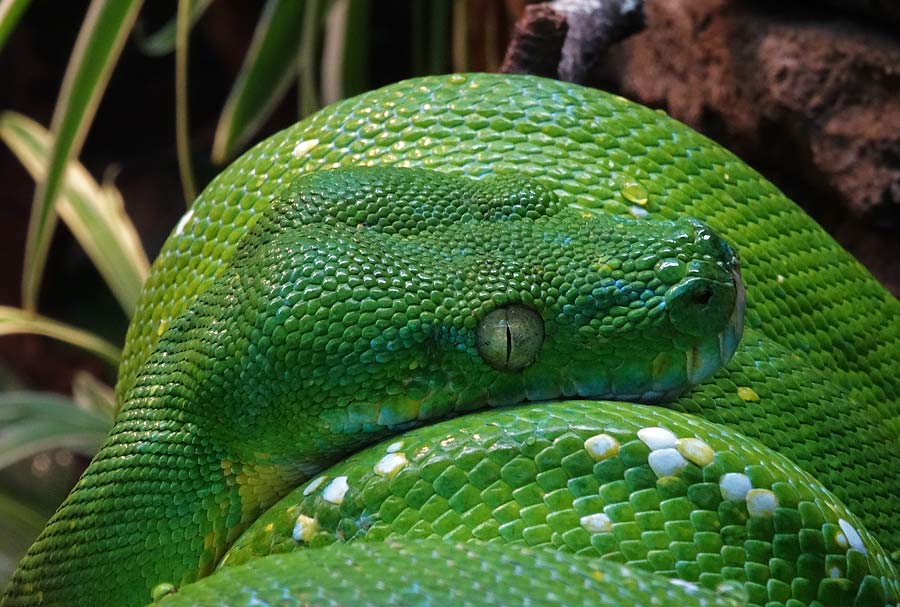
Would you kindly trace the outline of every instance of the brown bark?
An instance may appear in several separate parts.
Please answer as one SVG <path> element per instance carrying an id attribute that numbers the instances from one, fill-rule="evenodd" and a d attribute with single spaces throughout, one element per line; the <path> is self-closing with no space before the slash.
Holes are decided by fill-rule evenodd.
<path id="1" fill-rule="evenodd" d="M 568 28 L 565 18 L 547 4 L 542 3 L 526 6 L 522 17 L 515 25 L 513 36 L 500 69 L 501 73 L 526 74 L 557 78 L 562 49 Z"/>
<path id="2" fill-rule="evenodd" d="M 894 291 L 900 293 L 900 239 L 896 238 L 900 221 L 900 39 L 878 23 L 822 8 L 815 18 L 792 7 L 782 10 L 770 4 L 732 0 L 647 0 L 647 30 L 615 47 L 598 73 L 598 83 L 642 103 L 661 108 L 735 151 L 777 184 L 827 227 Z"/>
<path id="3" fill-rule="evenodd" d="M 521 73 L 556 78 L 569 82 L 584 83 L 611 45 L 643 29 L 643 0 L 556 0 L 525 6 L 521 19 L 516 24 L 512 39 L 500 71 L 506 73 Z"/>

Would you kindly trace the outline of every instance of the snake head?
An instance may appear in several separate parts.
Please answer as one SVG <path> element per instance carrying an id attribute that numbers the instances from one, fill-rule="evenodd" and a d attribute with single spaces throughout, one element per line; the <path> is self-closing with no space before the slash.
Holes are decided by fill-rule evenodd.
<path id="1" fill-rule="evenodd" d="M 361 433 L 369 436 L 480 408 L 570 397 L 656 402 L 669 400 L 709 376 L 732 356 L 741 335 L 743 296 L 735 251 L 709 228 L 696 220 L 635 220 L 569 206 L 543 184 L 514 173 L 475 180 L 428 171 L 380 167 L 318 172 L 297 180 L 293 192 L 260 216 L 215 284 L 171 328 L 159 346 L 166 351 L 191 350 L 191 360 L 203 368 L 196 401 L 208 403 L 235 428 L 253 428 L 252 434 L 290 437 L 314 425 L 318 442 L 301 446 L 301 459 L 328 446 L 358 444 Z"/>
<path id="2" fill-rule="evenodd" d="M 527 296 L 484 314 L 476 330 L 478 351 L 484 361 L 504 375 L 489 388 L 489 399 L 497 404 L 568 397 L 596 398 L 654 403 L 668 401 L 709 377 L 732 358 L 742 334 L 745 299 L 737 252 L 710 228 L 696 219 L 681 219 L 675 222 L 622 219 L 582 209 L 566 211 L 544 222 L 544 238 L 556 252 L 535 282 L 547 284 L 536 298 Z"/>

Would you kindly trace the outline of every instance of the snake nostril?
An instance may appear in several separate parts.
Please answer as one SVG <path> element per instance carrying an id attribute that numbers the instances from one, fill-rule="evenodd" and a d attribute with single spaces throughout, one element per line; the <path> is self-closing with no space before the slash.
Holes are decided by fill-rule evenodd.
<path id="1" fill-rule="evenodd" d="M 692 303 L 700 307 L 704 307 L 708 305 L 713 297 L 713 290 L 707 286 L 702 286 L 695 291 L 691 296 Z"/>
<path id="2" fill-rule="evenodd" d="M 690 277 L 671 287 L 666 294 L 666 304 L 671 321 L 682 332 L 699 336 L 718 333 L 726 324 L 734 308 L 736 299 L 736 286 L 734 281 L 724 282 L 701 277 Z"/>

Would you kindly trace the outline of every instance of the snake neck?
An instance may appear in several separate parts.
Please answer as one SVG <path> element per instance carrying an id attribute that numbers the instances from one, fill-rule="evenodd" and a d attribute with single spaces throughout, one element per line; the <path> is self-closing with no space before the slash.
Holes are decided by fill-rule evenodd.
<path id="1" fill-rule="evenodd" d="M 240 462 L 191 420 L 178 419 L 180 414 L 163 416 L 154 408 L 133 408 L 122 411 L 114 429 L 74 489 L 31 548 L 9 586 L 3 607 L 26 605 L 65 606 L 94 605 L 102 596 L 104 605 L 139 606 L 150 602 L 152 588 L 163 582 L 179 587 L 207 575 L 246 526 L 304 476 L 298 470 L 273 462 L 262 452 L 254 462 Z"/>

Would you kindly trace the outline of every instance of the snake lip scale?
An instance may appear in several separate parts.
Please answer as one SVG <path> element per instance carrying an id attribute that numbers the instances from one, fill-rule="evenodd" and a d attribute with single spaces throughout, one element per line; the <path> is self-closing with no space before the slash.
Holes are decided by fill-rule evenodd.
<path id="1" fill-rule="evenodd" d="M 632 392 L 618 392 L 614 390 L 598 393 L 592 390 L 590 386 L 576 386 L 576 393 L 563 392 L 554 399 L 549 399 L 539 402 L 576 397 L 591 400 L 611 400 L 640 402 L 647 404 L 663 404 L 675 399 L 686 391 L 706 380 L 731 359 L 738 347 L 743 330 L 744 302 L 743 288 L 739 275 L 735 274 L 735 282 L 738 286 L 738 301 L 726 327 L 715 336 L 689 348 L 681 359 L 685 370 L 686 384 L 671 386 L 654 383 L 648 390 Z M 670 366 L 679 366 L 678 362 L 671 362 L 669 354 L 665 354 L 666 361 Z"/>
<path id="2" fill-rule="evenodd" d="M 735 305 L 724 329 L 713 337 L 690 347 L 685 353 L 685 374 L 687 381 L 685 385 L 672 387 L 656 384 L 646 391 L 632 394 L 611 392 L 599 396 L 579 393 L 576 396 L 598 399 L 633 401 L 649 404 L 660 404 L 674 400 L 686 391 L 706 380 L 720 368 L 729 362 L 737 350 L 743 332 L 746 303 L 746 295 L 739 269 L 734 267 L 732 274 L 736 292 Z M 562 395 L 568 397 L 573 395 Z"/>
<path id="3" fill-rule="evenodd" d="M 563 382 L 563 391 L 551 398 L 534 399 L 540 402 L 576 397 L 591 400 L 606 400 L 629 401 L 651 404 L 663 404 L 671 401 L 687 391 L 705 381 L 731 360 L 738 347 L 743 333 L 746 308 L 746 295 L 737 254 L 728 249 L 732 257 L 723 264 L 728 270 L 734 290 L 734 306 L 721 331 L 689 345 L 683 350 L 661 352 L 650 361 L 643 377 L 638 380 L 638 389 L 634 389 L 635 377 L 621 377 L 618 369 L 610 369 L 605 372 L 598 370 L 589 382 Z M 619 381 L 633 384 L 627 388 L 618 387 Z M 708 230 L 701 222 L 696 224 Z M 566 370 L 562 369 L 562 375 L 566 377 Z M 598 388 L 598 384 L 609 388 Z"/>

